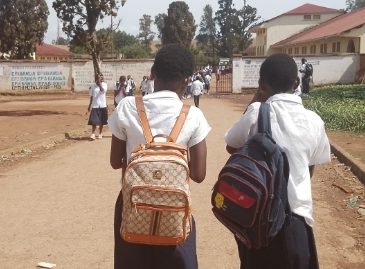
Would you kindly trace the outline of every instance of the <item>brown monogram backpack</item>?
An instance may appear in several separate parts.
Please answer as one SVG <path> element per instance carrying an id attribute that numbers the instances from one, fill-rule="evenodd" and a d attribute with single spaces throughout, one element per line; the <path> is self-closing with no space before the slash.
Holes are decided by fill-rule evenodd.
<path id="1" fill-rule="evenodd" d="M 122 221 L 120 232 L 123 239 L 128 242 L 152 245 L 176 245 L 185 241 L 192 229 L 191 202 L 189 180 L 189 171 L 187 154 L 188 148 L 175 142 L 185 122 L 190 106 L 184 105 L 170 134 L 160 134 L 153 137 L 147 118 L 142 97 L 138 95 L 135 99 L 138 113 L 145 138 L 146 144 L 138 145 L 132 153 L 123 178 L 122 190 L 123 198 Z M 166 141 L 161 142 L 161 138 Z"/>

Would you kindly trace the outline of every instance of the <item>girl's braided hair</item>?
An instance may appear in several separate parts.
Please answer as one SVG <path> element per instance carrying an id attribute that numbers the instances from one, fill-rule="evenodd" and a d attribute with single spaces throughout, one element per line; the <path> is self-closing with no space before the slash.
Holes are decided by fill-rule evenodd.
<path id="1" fill-rule="evenodd" d="M 193 74 L 194 68 L 194 60 L 192 55 L 190 51 L 184 47 L 178 44 L 170 44 L 161 48 L 158 52 L 155 58 L 154 64 L 152 68 L 157 78 L 163 81 L 168 82 L 187 78 Z"/>

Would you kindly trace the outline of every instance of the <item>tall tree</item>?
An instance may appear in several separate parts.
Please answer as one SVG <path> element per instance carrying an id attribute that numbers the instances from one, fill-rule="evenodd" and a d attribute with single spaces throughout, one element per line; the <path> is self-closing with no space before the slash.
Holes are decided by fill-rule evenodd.
<path id="1" fill-rule="evenodd" d="M 11 58 L 21 59 L 28 58 L 35 50 L 36 44 L 43 41 L 45 32 L 47 31 L 48 25 L 47 19 L 48 19 L 49 12 L 47 4 L 44 0 L 0 0 L 0 52 L 9 53 Z"/>
<path id="2" fill-rule="evenodd" d="M 164 28 L 165 22 L 165 17 L 168 16 L 164 13 L 159 13 L 159 14 L 155 16 L 154 24 L 155 24 L 158 30 L 158 38 L 161 39 L 162 37 L 162 33 Z"/>
<path id="3" fill-rule="evenodd" d="M 238 27 L 235 29 L 237 40 L 238 47 L 234 48 L 233 52 L 238 53 L 239 53 L 248 48 L 252 41 L 252 35 L 249 31 L 249 29 L 255 25 L 260 19 L 260 16 L 257 16 L 257 9 L 251 6 L 246 4 L 246 0 L 244 0 L 244 4 L 243 8 L 237 11 L 237 13 L 239 20 Z"/>
<path id="4" fill-rule="evenodd" d="M 189 10 L 189 6 L 183 1 L 174 1 L 169 6 L 167 15 L 164 19 L 164 27 L 162 31 L 162 44 L 164 45 L 172 43 L 178 43 L 186 47 L 190 47 L 191 42 L 195 35 L 196 27 L 194 18 L 192 14 Z"/>
<path id="5" fill-rule="evenodd" d="M 216 25 L 213 16 L 213 10 L 211 6 L 207 4 L 204 8 L 203 13 L 200 24 L 199 33 L 196 38 L 200 46 L 207 52 L 213 55 L 213 57 L 215 56 L 216 42 Z"/>
<path id="6" fill-rule="evenodd" d="M 148 15 L 144 14 L 142 18 L 139 21 L 139 31 L 140 31 L 138 36 L 141 41 L 142 46 L 143 46 L 148 53 L 150 52 L 151 48 L 151 43 L 154 37 L 154 34 L 152 30 L 151 29 L 152 20 L 150 15 Z"/>
<path id="7" fill-rule="evenodd" d="M 88 52 L 92 57 L 94 69 L 94 73 L 96 74 L 100 73 L 100 54 L 104 47 L 110 39 L 108 38 L 98 38 L 96 31 L 96 27 L 99 21 L 100 20 L 107 16 L 116 17 L 119 4 L 119 0 L 55 0 L 53 3 L 53 7 L 56 11 L 57 15 L 63 22 L 63 31 L 76 43 L 85 47 Z M 109 32 L 111 35 L 112 29 L 112 25 Z M 122 5 L 126 2 L 123 0 Z"/>
<path id="8" fill-rule="evenodd" d="M 365 0 L 346 0 L 346 2 L 347 10 L 350 11 L 360 8 L 365 7 Z"/>
<path id="9" fill-rule="evenodd" d="M 127 46 L 133 46 L 139 43 L 137 38 L 134 36 L 123 31 L 118 30 L 118 31 L 114 33 L 114 46 L 118 52 L 122 52 L 123 48 Z"/>
<path id="10" fill-rule="evenodd" d="M 215 19 L 219 27 L 218 40 L 219 38 L 219 50 L 220 56 L 225 57 L 232 57 L 233 51 L 235 45 L 235 31 L 239 26 L 239 19 L 237 15 L 237 11 L 234 6 L 233 0 L 218 0 L 219 8 L 217 11 Z"/>

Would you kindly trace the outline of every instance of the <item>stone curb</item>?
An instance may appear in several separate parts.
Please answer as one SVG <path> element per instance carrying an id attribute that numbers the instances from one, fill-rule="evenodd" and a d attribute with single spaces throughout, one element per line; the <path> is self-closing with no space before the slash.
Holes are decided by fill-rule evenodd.
<path id="1" fill-rule="evenodd" d="M 361 162 L 357 160 L 351 155 L 342 148 L 336 144 L 332 142 L 330 142 L 331 146 L 331 150 L 333 154 L 337 157 L 339 161 L 350 167 L 352 172 L 358 177 L 361 182 L 365 185 L 365 165 L 361 163 Z"/>

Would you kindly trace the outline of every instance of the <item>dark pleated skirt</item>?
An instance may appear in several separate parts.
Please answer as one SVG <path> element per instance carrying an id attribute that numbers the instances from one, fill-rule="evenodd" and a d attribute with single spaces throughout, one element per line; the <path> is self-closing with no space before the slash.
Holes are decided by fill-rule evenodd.
<path id="1" fill-rule="evenodd" d="M 103 108 L 92 108 L 92 110 L 91 110 L 88 122 L 88 125 L 99 126 L 103 125 L 107 125 L 108 119 L 108 112 L 107 107 Z"/>
<path id="2" fill-rule="evenodd" d="M 241 269 L 271 269 L 275 268 L 286 269 L 319 269 L 318 259 L 313 231 L 311 227 L 307 225 L 303 217 L 293 214 L 292 218 L 289 224 L 285 226 L 267 248 L 256 250 L 249 250 L 236 238 L 241 262 Z"/>

